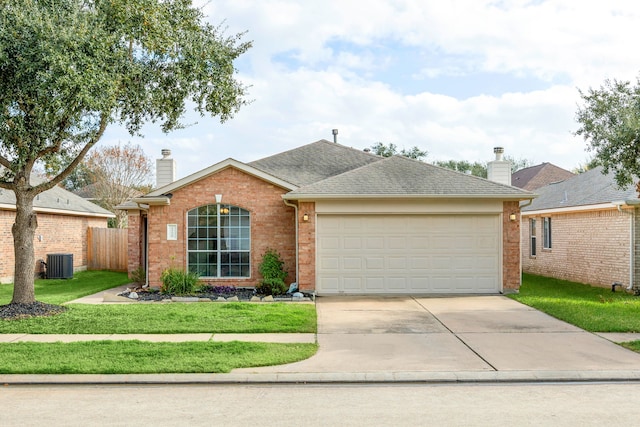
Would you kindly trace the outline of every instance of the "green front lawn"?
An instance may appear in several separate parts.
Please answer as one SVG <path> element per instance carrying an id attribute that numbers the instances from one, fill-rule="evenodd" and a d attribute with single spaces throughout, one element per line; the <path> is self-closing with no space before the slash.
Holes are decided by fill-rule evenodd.
<path id="1" fill-rule="evenodd" d="M 35 290 L 36 300 L 51 304 L 61 304 L 79 298 L 90 295 L 131 282 L 126 273 L 103 271 L 85 271 L 75 273 L 73 279 L 40 279 L 35 281 Z M 10 303 L 13 295 L 13 284 L 4 284 L 0 286 L 0 305 L 2 305 Z"/>
<path id="2" fill-rule="evenodd" d="M 66 312 L 50 317 L 39 317 L 20 320 L 8 320 L 0 321 L 0 333 L 69 334 L 126 334 L 130 333 L 149 334 L 212 333 L 316 333 L 316 313 L 314 304 L 292 303 L 212 303 L 148 303 L 95 305 L 69 304 Z"/>
<path id="3" fill-rule="evenodd" d="M 586 330 L 593 332 L 640 332 L 640 297 L 619 290 L 613 294 L 609 288 L 597 287 L 546 277 L 524 274 L 519 294 L 510 295 L 511 298 Z"/>
<path id="4" fill-rule="evenodd" d="M 104 374 L 155 373 L 224 373 L 236 368 L 275 365 L 295 362 L 312 356 L 317 350 L 317 344 L 291 344 L 233 342 L 227 343 L 213 342 L 159 343 L 135 341 L 92 341 L 68 343 L 12 343 L 0 344 L 0 373 L 8 374 L 45 373 L 100 373 Z M 172 333 L 316 333 L 316 313 L 314 305 L 293 303 L 213 303 L 151 303 L 100 305 L 69 304 L 66 312 L 54 316 L 16 320 L 0 320 L 0 333 L 69 334 L 99 334 L 130 333 L 149 334 Z M 36 300 L 58 305 L 130 282 L 125 273 L 92 271 L 77 273 L 69 280 L 36 280 Z M 11 302 L 13 285 L 0 285 L 0 305 Z"/>
<path id="5" fill-rule="evenodd" d="M 91 342 L 57 343 L 24 343 L 0 344 L 0 374 L 118 374 L 187 373 L 227 373 L 236 368 L 276 365 L 290 363 L 311 357 L 317 350 L 317 344 L 284 344 L 237 342 L 220 343 L 215 342 L 157 343 L 135 341 L 95 341 Z"/>

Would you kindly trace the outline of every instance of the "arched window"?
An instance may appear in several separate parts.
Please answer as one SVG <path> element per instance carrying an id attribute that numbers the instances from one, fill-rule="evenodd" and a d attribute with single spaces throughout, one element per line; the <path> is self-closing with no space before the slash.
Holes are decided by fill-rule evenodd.
<path id="1" fill-rule="evenodd" d="M 188 266 L 189 270 L 197 273 L 202 277 L 250 277 L 250 216 L 249 211 L 235 206 L 223 204 L 213 204 L 194 208 L 188 212 L 187 249 Z"/>

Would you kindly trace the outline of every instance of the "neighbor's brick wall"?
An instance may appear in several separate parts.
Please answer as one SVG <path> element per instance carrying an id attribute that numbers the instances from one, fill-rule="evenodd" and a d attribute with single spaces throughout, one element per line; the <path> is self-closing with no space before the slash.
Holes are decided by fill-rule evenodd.
<path id="1" fill-rule="evenodd" d="M 79 270 L 86 269 L 87 263 L 87 227 L 107 227 L 107 218 L 96 218 L 38 213 L 37 215 L 38 227 L 35 232 L 34 249 L 36 263 L 34 270 L 36 274 L 41 271 L 40 260 L 46 261 L 47 254 L 58 253 L 73 253 L 74 269 Z M 2 210 L 0 214 L 0 248 L 2 255 L 0 259 L 0 277 L 3 283 L 9 282 L 13 280 L 15 264 L 15 259 L 11 229 L 15 219 L 15 211 L 8 211 Z M 42 240 L 37 239 L 41 234 Z"/>
<path id="2" fill-rule="evenodd" d="M 552 249 L 543 249 L 543 238 L 542 215 L 535 216 L 537 223 L 537 254 L 535 258 L 530 256 L 530 216 L 523 213 L 522 232 L 522 259 L 524 272 L 594 285 L 609 286 L 615 281 L 619 281 L 627 285 L 629 278 L 629 250 L 630 216 L 628 212 L 619 212 L 615 209 L 544 215 L 551 217 Z"/>
<path id="3" fill-rule="evenodd" d="M 186 256 L 186 217 L 189 210 L 199 206 L 216 203 L 215 194 L 222 194 L 222 203 L 237 206 L 250 211 L 251 229 L 251 277 L 247 279 L 238 278 L 224 279 L 210 279 L 211 282 L 242 286 L 256 286 L 261 278 L 258 268 L 266 249 L 275 249 L 281 256 L 288 275 L 286 279 L 287 285 L 295 281 L 295 244 L 294 209 L 285 205 L 281 196 L 286 191 L 281 188 L 254 177 L 234 168 L 228 168 L 181 189 L 174 191 L 169 206 L 151 206 L 148 213 L 149 268 L 148 275 L 150 286 L 161 287 L 160 276 L 163 270 L 170 267 L 185 269 L 187 264 Z M 174 241 L 166 241 L 166 224 L 178 224 L 178 239 Z"/>
<path id="4" fill-rule="evenodd" d="M 315 202 L 300 202 L 298 210 L 299 232 L 299 288 L 302 290 L 314 290 L 316 285 L 316 225 Z M 307 222 L 303 221 L 303 214 L 309 214 L 309 219 Z"/>
<path id="5" fill-rule="evenodd" d="M 520 244 L 520 215 L 519 202 L 515 201 L 504 201 L 503 206 L 503 292 L 515 291 L 519 289 L 521 283 Z M 508 217 L 515 212 L 517 220 L 511 221 Z"/>
<path id="6" fill-rule="evenodd" d="M 640 208 L 633 208 L 634 234 L 634 264 L 633 268 L 634 270 L 633 279 L 634 283 L 633 284 L 634 289 L 640 289 Z"/>

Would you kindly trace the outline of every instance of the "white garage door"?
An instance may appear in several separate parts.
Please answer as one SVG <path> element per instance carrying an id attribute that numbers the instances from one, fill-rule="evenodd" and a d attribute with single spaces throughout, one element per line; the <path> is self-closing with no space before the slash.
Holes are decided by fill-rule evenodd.
<path id="1" fill-rule="evenodd" d="M 500 217 L 496 215 L 325 215 L 318 215 L 317 242 L 317 290 L 319 294 L 408 294 L 431 293 L 495 293 L 500 291 Z"/>

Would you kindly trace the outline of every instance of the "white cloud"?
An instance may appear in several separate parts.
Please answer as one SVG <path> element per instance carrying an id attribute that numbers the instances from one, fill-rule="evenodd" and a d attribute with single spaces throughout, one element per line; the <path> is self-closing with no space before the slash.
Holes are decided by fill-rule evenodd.
<path id="1" fill-rule="evenodd" d="M 249 30 L 246 39 L 254 39 L 254 47 L 242 57 L 239 77 L 249 86 L 253 103 L 241 110 L 233 120 L 221 125 L 216 119 L 191 117 L 187 121 L 198 121 L 199 125 L 164 136 L 153 126 L 145 127 L 147 137 L 139 142 L 153 158 L 164 148 L 172 148 L 181 177 L 231 156 L 247 162 L 323 138 L 330 140 L 332 128 L 339 128 L 338 142 L 361 149 L 380 141 L 408 148 L 415 145 L 430 151 L 427 160 L 491 160 L 493 146 L 504 146 L 508 155 L 538 163 L 547 161 L 569 169 L 586 160 L 585 144 L 571 133 L 577 128 L 574 116 L 579 97 L 577 89 L 600 85 L 605 78 L 634 79 L 640 69 L 634 55 L 636 42 L 640 37 L 640 10 L 634 1 L 612 0 L 605 2 L 549 1 L 427 0 L 366 1 L 220 0 L 206 4 L 204 10 L 214 24 L 226 20 L 229 34 Z M 495 92 L 485 91 L 478 77 L 481 73 L 538 82 L 533 90 L 524 87 Z M 465 96 L 448 92 L 446 87 L 425 89 L 425 81 L 466 76 L 465 84 L 478 86 L 476 92 Z M 110 130 L 105 142 L 125 141 L 129 138 L 118 130 Z"/>

